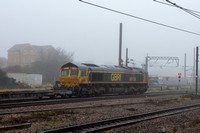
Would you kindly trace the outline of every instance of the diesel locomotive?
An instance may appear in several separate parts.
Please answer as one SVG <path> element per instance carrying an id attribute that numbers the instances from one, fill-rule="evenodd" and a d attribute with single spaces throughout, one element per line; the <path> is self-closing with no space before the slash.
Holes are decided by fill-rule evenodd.
<path id="1" fill-rule="evenodd" d="M 54 89 L 52 97 L 53 96 L 55 96 L 60 95 L 61 97 L 72 96 L 97 96 L 97 95 L 114 93 L 123 94 L 135 94 L 139 93 L 141 94 L 146 92 L 148 87 L 148 73 L 144 70 L 140 68 L 121 67 L 115 66 L 111 66 L 101 65 L 101 66 L 93 64 L 84 64 L 86 63 L 78 64 L 72 63 L 68 63 L 63 65 L 60 69 L 60 81 L 57 81 L 53 88 Z"/>

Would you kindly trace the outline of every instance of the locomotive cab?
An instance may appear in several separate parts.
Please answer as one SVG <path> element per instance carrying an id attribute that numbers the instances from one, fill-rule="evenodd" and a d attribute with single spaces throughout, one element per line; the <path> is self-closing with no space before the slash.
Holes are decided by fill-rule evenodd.
<path id="1" fill-rule="evenodd" d="M 68 64 L 63 65 L 60 70 L 60 81 L 57 81 L 54 86 L 54 93 L 53 91 L 52 97 L 57 97 L 59 94 L 61 97 L 65 97 L 67 96 L 71 97 L 74 93 L 79 91 L 79 87 L 80 83 L 84 83 L 86 81 L 87 77 L 87 71 L 81 69 L 75 65 L 71 63 L 66 63 Z"/>
<path id="2" fill-rule="evenodd" d="M 80 67 L 79 65 L 79 67 L 71 63 L 66 63 L 68 64 L 63 65 L 60 70 L 60 78 L 61 86 L 65 87 L 66 88 L 73 88 L 81 86 L 79 85 L 87 84 L 88 82 L 88 69 L 84 68 L 86 67 Z"/>
<path id="3" fill-rule="evenodd" d="M 78 83 L 78 77 L 80 72 L 79 72 L 80 70 L 78 68 L 74 67 L 65 67 L 67 68 L 62 68 L 60 74 L 60 78 L 61 86 L 66 87 L 76 87 L 74 86 L 78 85 L 79 81 Z"/>

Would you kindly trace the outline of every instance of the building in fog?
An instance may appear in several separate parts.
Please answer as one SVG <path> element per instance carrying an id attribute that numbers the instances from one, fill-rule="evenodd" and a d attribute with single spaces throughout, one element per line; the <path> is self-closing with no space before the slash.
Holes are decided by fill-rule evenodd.
<path id="1" fill-rule="evenodd" d="M 3 68 L 7 67 L 7 59 L 3 57 L 0 57 L 0 69 Z"/>
<path id="2" fill-rule="evenodd" d="M 12 47 L 8 50 L 8 66 L 18 66 L 16 65 L 22 66 L 31 65 L 31 63 L 35 62 L 41 54 L 46 54 L 54 52 L 56 52 L 56 50 L 50 45 L 43 46 L 39 46 L 33 45 L 27 43 L 25 44 L 17 44 Z"/>

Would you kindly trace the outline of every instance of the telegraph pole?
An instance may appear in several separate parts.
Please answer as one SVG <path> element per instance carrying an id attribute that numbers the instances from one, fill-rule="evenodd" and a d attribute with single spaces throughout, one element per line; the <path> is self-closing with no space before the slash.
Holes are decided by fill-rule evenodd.
<path id="1" fill-rule="evenodd" d="M 184 77 L 186 80 L 186 54 L 185 52 L 184 61 Z"/>
<path id="2" fill-rule="evenodd" d="M 198 45 L 196 48 L 196 94 L 197 96 L 198 86 Z"/>
<path id="3" fill-rule="evenodd" d="M 148 57 L 149 59 L 148 54 L 145 58 L 145 69 L 148 73 L 148 59 L 149 61 Z"/>
<path id="4" fill-rule="evenodd" d="M 126 48 L 126 67 L 128 67 L 128 48 Z"/>
<path id="5" fill-rule="evenodd" d="M 119 36 L 119 62 L 118 66 L 121 67 L 122 67 L 122 56 L 121 58 L 122 50 L 122 23 L 120 23 L 120 29 L 119 33 L 120 31 Z"/>
<path id="6" fill-rule="evenodd" d="M 195 49 L 194 47 L 194 52 L 193 57 L 194 55 L 193 64 L 193 87 L 195 83 L 195 74 L 196 76 L 195 71 Z"/>

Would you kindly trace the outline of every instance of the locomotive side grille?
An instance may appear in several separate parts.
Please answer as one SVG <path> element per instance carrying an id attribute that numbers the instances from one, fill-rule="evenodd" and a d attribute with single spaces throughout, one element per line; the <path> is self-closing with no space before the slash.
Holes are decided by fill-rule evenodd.
<path id="1" fill-rule="evenodd" d="M 91 77 L 91 81 L 103 81 L 103 73 L 92 73 Z"/>

